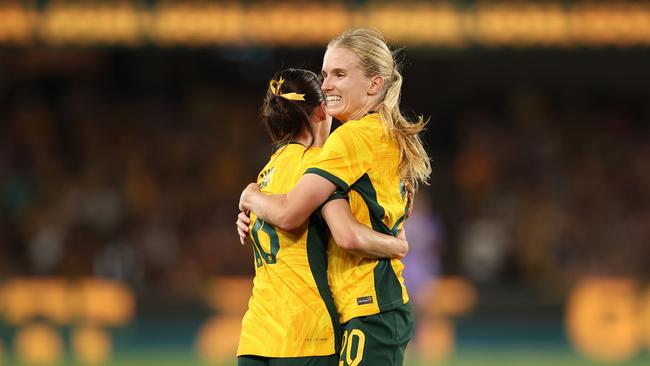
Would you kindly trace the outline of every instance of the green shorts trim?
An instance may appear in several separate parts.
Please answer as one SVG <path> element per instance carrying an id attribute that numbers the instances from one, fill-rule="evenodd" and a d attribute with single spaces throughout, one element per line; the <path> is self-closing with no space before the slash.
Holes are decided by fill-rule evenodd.
<path id="1" fill-rule="evenodd" d="M 237 366 L 338 366 L 338 358 L 336 355 L 324 356 L 297 357 L 285 358 L 272 358 L 249 355 L 245 355 L 243 356 L 239 356 Z"/>
<path id="2" fill-rule="evenodd" d="M 344 366 L 402 366 L 406 347 L 413 334 L 414 320 L 410 303 L 408 303 L 391 310 L 373 315 L 354 318 L 342 325 L 344 333 L 339 365 Z"/>

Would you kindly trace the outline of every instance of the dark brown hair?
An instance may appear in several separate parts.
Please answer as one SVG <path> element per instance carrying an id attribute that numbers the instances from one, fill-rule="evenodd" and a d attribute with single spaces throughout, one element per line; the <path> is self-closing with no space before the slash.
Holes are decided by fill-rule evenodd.
<path id="1" fill-rule="evenodd" d="M 276 147 L 291 142 L 305 127 L 313 137 L 314 135 L 310 122 L 310 117 L 315 107 L 319 106 L 321 102 L 325 101 L 325 96 L 321 88 L 321 83 L 317 75 L 309 70 L 290 68 L 279 71 L 275 74 L 272 81 L 279 82 L 281 78 L 283 81 L 277 88 L 275 92 L 269 87 L 260 112 L 260 116 L 273 143 Z M 290 100 L 280 95 L 288 93 L 304 94 L 304 100 Z"/>

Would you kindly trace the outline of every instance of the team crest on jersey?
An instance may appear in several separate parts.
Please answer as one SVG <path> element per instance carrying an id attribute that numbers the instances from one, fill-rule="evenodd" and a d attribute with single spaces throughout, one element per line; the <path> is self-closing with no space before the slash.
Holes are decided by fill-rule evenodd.
<path id="1" fill-rule="evenodd" d="M 267 187 L 270 183 L 274 170 L 274 166 L 270 168 L 265 170 L 260 174 L 260 189 L 263 189 Z"/>

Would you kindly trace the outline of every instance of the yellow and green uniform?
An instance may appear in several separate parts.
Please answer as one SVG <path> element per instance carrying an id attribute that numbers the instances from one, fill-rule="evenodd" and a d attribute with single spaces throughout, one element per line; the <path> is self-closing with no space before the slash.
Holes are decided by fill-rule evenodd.
<path id="1" fill-rule="evenodd" d="M 279 358 L 333 355 L 339 349 L 341 340 L 339 323 L 330 290 L 327 283 L 327 247 L 329 232 L 322 218 L 315 212 L 303 226 L 289 232 L 278 229 L 259 219 L 252 212 L 249 232 L 253 242 L 256 273 L 253 282 L 253 292 L 248 305 L 248 309 L 242 321 L 242 329 L 237 356 L 250 355 Z M 303 145 L 292 143 L 279 148 L 272 156 L 257 178 L 262 191 L 277 194 L 286 194 L 295 186 L 304 171 L 321 150 L 314 147 L 307 149 Z"/>
<path id="2" fill-rule="evenodd" d="M 358 120 L 351 120 L 341 126 L 332 133 L 324 145 L 318 158 L 306 171 L 326 178 L 342 190 L 349 193 L 349 202 L 354 216 L 357 220 L 378 232 L 395 236 L 401 229 L 407 203 L 404 187 L 398 173 L 398 168 L 400 152 L 397 143 L 386 138 L 379 114 L 370 114 Z M 342 324 L 353 318 L 375 314 L 398 308 L 409 300 L 402 275 L 403 265 L 399 259 L 373 259 L 361 257 L 345 251 L 330 241 L 328 253 L 328 277 L 330 286 Z"/>

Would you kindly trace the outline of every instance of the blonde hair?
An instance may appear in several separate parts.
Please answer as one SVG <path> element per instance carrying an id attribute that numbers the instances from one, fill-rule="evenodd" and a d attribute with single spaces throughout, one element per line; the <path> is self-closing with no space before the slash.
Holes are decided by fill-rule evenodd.
<path id="1" fill-rule="evenodd" d="M 399 173 L 401 178 L 411 182 L 417 187 L 418 182 L 428 184 L 431 171 L 430 161 L 418 134 L 423 130 L 427 122 L 420 115 L 416 122 L 410 122 L 402 115 L 399 105 L 401 90 L 402 78 L 395 60 L 382 35 L 378 31 L 367 29 L 353 29 L 345 32 L 328 44 L 328 48 L 341 47 L 348 49 L 358 56 L 360 66 L 366 77 L 381 76 L 384 80 L 384 86 L 377 111 L 380 115 L 386 135 L 397 142 L 400 152 Z"/>

